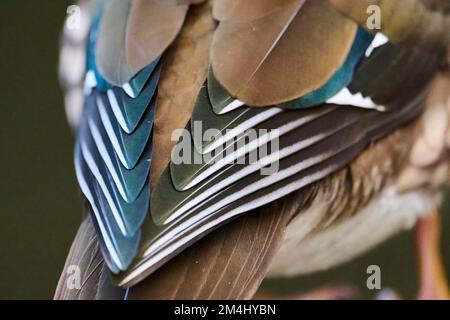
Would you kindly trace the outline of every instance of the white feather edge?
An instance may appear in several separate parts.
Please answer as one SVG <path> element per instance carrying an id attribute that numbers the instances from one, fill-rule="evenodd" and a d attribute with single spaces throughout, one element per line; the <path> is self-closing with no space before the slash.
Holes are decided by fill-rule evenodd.
<path id="1" fill-rule="evenodd" d="M 382 112 L 386 111 L 385 107 L 377 104 L 369 97 L 365 97 L 359 92 L 354 94 L 350 92 L 349 88 L 344 88 L 334 96 L 326 101 L 326 103 L 340 105 L 348 105 L 361 108 L 368 109 L 373 109 Z M 390 41 L 384 34 L 379 32 L 375 36 L 365 53 L 366 58 L 370 57 L 375 49 L 384 45 Z"/>
<path id="2" fill-rule="evenodd" d="M 279 199 L 282 194 L 287 194 L 299 189 L 300 188 L 323 178 L 335 170 L 334 166 L 328 168 L 287 185 L 280 189 L 247 203 L 208 223 L 194 230 L 187 236 L 170 245 L 166 248 L 144 262 L 128 274 L 119 284 L 120 286 L 124 286 L 160 260 L 182 246 L 187 242 L 217 225 L 239 214 L 246 212 L 263 205 Z M 201 221 L 196 224 L 192 225 L 189 229 L 196 228 Z M 149 256 L 149 249 L 147 249 L 143 256 Z"/>
<path id="3" fill-rule="evenodd" d="M 123 266 L 118 268 L 121 269 L 124 267 L 120 260 L 119 255 L 118 257 L 117 251 L 111 239 L 107 230 L 102 221 L 101 215 L 98 208 L 95 205 L 94 198 L 82 172 L 79 161 L 75 161 L 75 169 L 76 175 L 80 185 L 80 187 L 83 193 L 88 200 L 93 210 L 98 225 L 101 233 L 103 236 L 104 242 L 109 252 L 114 263 L 118 266 Z M 80 153 L 79 157 L 83 156 Z M 82 152 L 81 151 L 76 152 Z"/>
<path id="4" fill-rule="evenodd" d="M 297 119 L 284 125 L 277 129 L 266 133 L 244 145 L 239 148 L 233 153 L 228 155 L 220 161 L 216 162 L 211 166 L 192 180 L 183 190 L 187 190 L 195 186 L 222 168 L 226 165 L 231 163 L 241 157 L 255 150 L 260 146 L 281 136 L 315 119 L 328 112 L 331 112 L 331 109 L 326 111 L 309 116 Z M 283 109 L 273 108 L 254 117 L 234 128 L 226 132 L 226 133 L 221 139 L 217 139 L 217 141 L 223 141 L 220 146 L 229 141 L 233 137 L 234 137 L 250 128 L 254 127 L 253 123 L 261 123 L 262 118 L 271 117 L 270 115 L 280 113 Z M 211 151 L 215 149 L 211 147 Z"/>

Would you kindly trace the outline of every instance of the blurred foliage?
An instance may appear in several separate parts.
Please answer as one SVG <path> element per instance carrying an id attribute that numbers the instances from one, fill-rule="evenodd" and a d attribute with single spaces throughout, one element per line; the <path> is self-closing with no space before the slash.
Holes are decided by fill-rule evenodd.
<path id="1" fill-rule="evenodd" d="M 73 138 L 65 120 L 62 98 L 57 81 L 56 66 L 57 66 L 59 34 L 69 1 L 55 0 L 32 1 L 0 0 L 0 62 L 1 66 L 0 91 L 1 132 L 0 137 L 0 164 L 1 172 L 0 195 L 1 199 L 0 250 L 2 264 L 0 278 L 0 298 L 51 298 L 66 256 L 80 219 L 80 203 L 72 163 Z M 411 232 L 406 232 L 394 238 L 363 257 L 330 271 L 311 276 L 292 279 L 268 281 L 265 286 L 279 293 L 296 293 L 327 284 L 351 283 L 360 288 L 365 297 L 370 297 L 374 293 L 365 289 L 367 265 L 378 264 L 382 270 L 382 286 L 394 288 L 407 297 L 414 297 L 417 284 L 416 261 Z M 450 231 L 450 219 L 447 214 L 443 227 Z M 450 244 L 450 233 L 444 233 L 444 243 Z M 450 259 L 450 246 L 445 246 L 445 256 Z"/>

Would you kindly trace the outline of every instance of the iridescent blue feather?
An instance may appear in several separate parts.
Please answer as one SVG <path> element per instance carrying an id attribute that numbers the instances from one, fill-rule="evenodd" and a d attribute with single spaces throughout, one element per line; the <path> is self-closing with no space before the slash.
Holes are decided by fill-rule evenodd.
<path id="1" fill-rule="evenodd" d="M 137 252 L 141 235 L 140 229 L 149 210 L 150 197 L 149 174 L 151 162 L 152 143 L 151 134 L 153 126 L 157 86 L 159 81 L 160 69 L 159 59 L 155 60 L 133 77 L 131 81 L 120 87 L 113 86 L 104 79 L 97 68 L 95 53 L 95 48 L 101 16 L 101 12 L 94 19 L 91 27 L 87 49 L 86 82 L 84 111 L 79 128 L 75 152 L 75 164 L 77 176 L 81 189 L 90 205 L 95 224 L 101 236 L 102 251 L 111 270 L 116 273 L 127 268 Z"/>

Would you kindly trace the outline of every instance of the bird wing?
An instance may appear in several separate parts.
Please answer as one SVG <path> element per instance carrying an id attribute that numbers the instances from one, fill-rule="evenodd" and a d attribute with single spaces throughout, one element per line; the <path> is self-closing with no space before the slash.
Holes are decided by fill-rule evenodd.
<path id="1" fill-rule="evenodd" d="M 310 1 L 288 0 L 275 4 L 264 0 L 256 6 L 245 1 L 215 2 L 214 13 L 219 20 L 217 31 L 208 2 L 188 9 L 186 1 L 163 2 L 151 0 L 141 8 L 134 8 L 130 3 L 113 1 L 97 10 L 93 17 L 87 49 L 87 70 L 85 80 L 85 106 L 80 122 L 75 150 L 75 166 L 80 187 L 89 204 L 92 222 L 99 234 L 99 243 L 106 263 L 120 286 L 133 286 L 214 230 L 219 229 L 210 237 L 215 239 L 227 223 L 247 212 L 254 211 L 329 175 L 348 164 L 369 145 L 412 119 L 420 113 L 427 86 L 437 69 L 440 56 L 420 49 L 390 43 L 382 34 L 372 35 L 341 15 L 325 0 Z M 187 255 L 204 254 L 212 260 L 205 241 L 172 262 L 190 268 Z M 147 15 L 167 11 L 167 21 L 145 19 Z M 267 243 L 267 251 L 275 250 L 280 242 Z M 222 258 L 233 264 L 233 258 L 227 250 Z M 322 17 L 332 20 L 333 30 L 328 29 Z M 188 161 L 177 162 L 172 155 L 178 153 Z M 246 224 L 248 214 L 237 220 L 236 225 Z M 230 227 L 226 238 L 236 237 L 234 229 Z M 269 175 L 263 173 L 273 165 L 277 169 Z M 233 34 L 246 35 L 240 43 Z M 171 154 L 174 137 L 180 138 Z M 236 52 L 242 53 L 242 58 L 230 58 Z M 189 280 L 180 275 L 178 285 Z M 255 153 L 264 156 L 251 162 Z M 248 64 L 254 53 L 256 64 Z M 236 81 L 242 71 L 244 81 Z M 113 26 L 107 26 L 116 20 L 120 22 Z M 153 26 L 158 33 L 148 31 Z M 207 133 L 210 139 L 201 139 Z M 255 242 L 261 239 L 254 234 Z"/>
<path id="2" fill-rule="evenodd" d="M 105 262 L 101 252 L 103 247 L 101 238 L 97 237 L 98 230 L 95 226 L 95 220 L 88 215 L 80 227 L 71 248 L 54 296 L 55 299 L 85 300 L 99 299 L 249 299 L 254 295 L 269 268 L 271 260 L 281 245 L 285 228 L 300 202 L 299 198 L 295 203 L 290 202 L 276 203 L 252 214 L 246 215 L 233 221 L 194 244 L 166 264 L 164 268 L 147 277 L 142 276 L 142 281 L 130 288 L 128 292 L 114 285 L 112 279 L 112 274 Z M 74 265 L 80 272 L 82 281 L 79 289 L 71 287 L 71 278 L 74 274 Z M 304 202 L 308 198 L 304 192 Z"/>
<path id="3" fill-rule="evenodd" d="M 266 10 L 255 15 L 244 13 L 255 11 L 252 7 L 262 8 L 259 2 L 234 1 L 233 5 L 228 11 L 228 16 L 221 21 L 215 35 L 211 51 L 211 64 L 217 78 L 233 96 L 249 105 L 256 106 L 267 106 L 292 100 L 312 91 L 324 84 L 343 63 L 350 49 L 357 30 L 356 24 L 339 14 L 328 1 L 316 1 L 290 0 L 281 5 L 277 3 L 267 6 Z"/>

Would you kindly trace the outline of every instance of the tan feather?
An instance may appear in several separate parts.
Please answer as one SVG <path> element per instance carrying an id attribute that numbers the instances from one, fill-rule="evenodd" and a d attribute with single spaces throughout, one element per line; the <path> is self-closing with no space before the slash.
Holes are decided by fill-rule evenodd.
<path id="1" fill-rule="evenodd" d="M 415 126 L 414 142 L 411 148 L 409 157 L 403 169 L 396 182 L 397 189 L 402 192 L 421 187 L 430 187 L 436 189 L 448 184 L 450 177 L 448 174 L 448 156 L 450 145 L 448 142 L 450 130 L 450 75 L 446 74 L 439 74 L 435 78 L 431 85 L 430 91 L 427 98 L 425 111 Z"/>
<path id="2" fill-rule="evenodd" d="M 433 82 L 426 102 L 427 106 L 426 110 L 421 120 L 420 124 L 419 135 L 412 149 L 410 159 L 411 164 L 420 167 L 427 166 L 437 162 L 441 158 L 447 147 L 446 142 L 447 138 L 447 134 L 450 130 L 450 112 L 449 108 L 450 94 L 450 76 L 446 75 L 438 75 Z"/>
<path id="3" fill-rule="evenodd" d="M 189 120 L 199 91 L 206 78 L 208 63 L 209 50 L 215 25 L 212 17 L 210 3 L 205 3 L 199 6 L 191 8 L 187 17 L 185 25 L 179 37 L 164 56 L 162 63 L 162 73 L 158 93 L 153 135 L 153 144 L 151 174 L 151 184 L 154 185 L 170 160 L 171 150 L 176 141 L 171 140 L 174 130 L 183 128 Z"/>
<path id="4" fill-rule="evenodd" d="M 163 5 L 160 1 L 146 0 L 113 0 L 106 5 L 100 26 L 96 52 L 97 63 L 100 71 L 105 78 L 114 85 L 121 85 L 129 81 L 139 71 L 162 54 L 175 38 L 182 26 L 188 6 L 184 4 L 180 5 Z"/>
<path id="5" fill-rule="evenodd" d="M 406 167 L 396 179 L 395 185 L 398 192 L 402 193 L 417 189 L 427 185 L 431 178 L 431 173 L 426 170 L 425 169 L 411 166 Z"/>
<path id="6" fill-rule="evenodd" d="M 280 0 L 276 1 L 270 0 L 260 0 L 256 1 L 240 0 L 215 0 L 213 4 L 213 14 L 214 18 L 220 21 L 230 20 L 237 21 L 251 21 L 268 15 L 290 4 L 299 1 L 297 0 Z"/>
<path id="7" fill-rule="evenodd" d="M 215 35 L 211 52 L 212 67 L 218 81 L 229 91 L 231 95 L 251 106 L 265 106 L 285 102 L 299 97 L 318 88 L 326 82 L 343 63 L 349 51 L 357 29 L 356 24 L 340 15 L 326 0 L 305 1 L 301 0 L 294 0 L 270 14 L 255 20 L 247 21 L 241 21 L 227 20 L 220 23 Z M 239 11 L 237 6 L 234 10 Z"/>
<path id="8" fill-rule="evenodd" d="M 150 0 L 152 1 L 162 5 L 183 5 L 198 4 L 203 2 L 206 0 Z"/>

